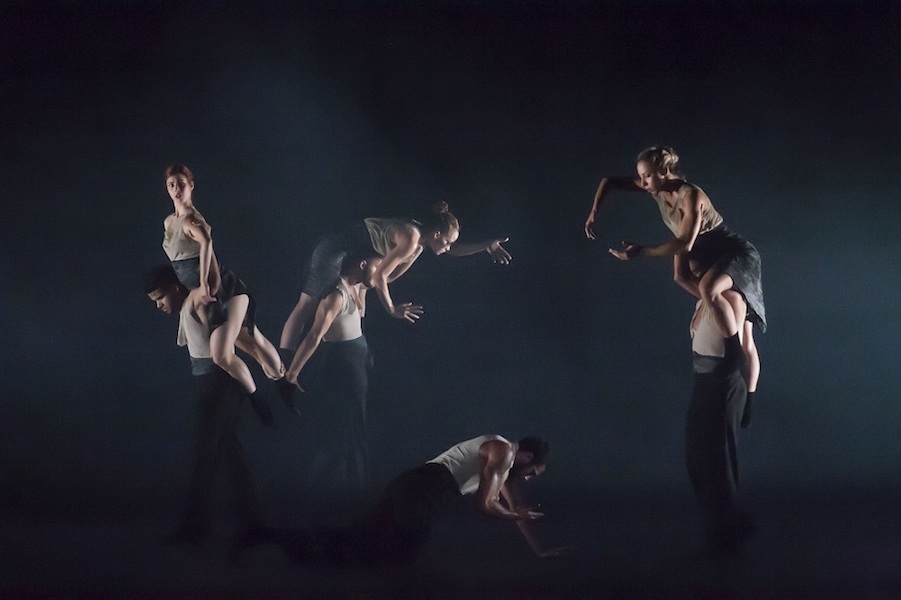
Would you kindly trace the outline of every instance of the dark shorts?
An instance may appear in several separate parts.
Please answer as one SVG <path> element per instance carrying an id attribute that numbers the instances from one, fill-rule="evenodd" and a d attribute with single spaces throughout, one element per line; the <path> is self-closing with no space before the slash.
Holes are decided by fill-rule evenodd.
<path id="1" fill-rule="evenodd" d="M 249 304 L 242 324 L 252 336 L 255 325 L 255 300 L 249 292 L 245 283 L 232 272 L 225 269 L 220 263 L 221 284 L 216 296 L 216 301 L 207 305 L 207 314 L 210 325 L 211 331 L 227 322 L 230 300 L 236 296 L 247 295 L 249 299 Z M 181 283 L 189 289 L 194 289 L 200 286 L 199 269 L 199 258 L 173 261 L 172 265 Z"/>
<path id="2" fill-rule="evenodd" d="M 319 240 L 305 269 L 303 277 L 302 292 L 318 300 L 321 299 L 331 291 L 340 274 L 342 263 L 346 256 L 355 254 L 368 255 L 375 255 L 370 235 L 364 221 L 360 220 L 351 223 L 340 230 L 329 234 Z"/>

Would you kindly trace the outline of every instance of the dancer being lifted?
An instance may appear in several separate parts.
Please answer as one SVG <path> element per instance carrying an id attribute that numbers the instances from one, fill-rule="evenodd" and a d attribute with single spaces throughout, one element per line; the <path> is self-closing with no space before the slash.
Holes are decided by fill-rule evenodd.
<path id="1" fill-rule="evenodd" d="M 194 178 L 187 166 L 175 164 L 165 170 L 165 185 L 174 206 L 174 212 L 164 219 L 164 237 L 162 245 L 181 283 L 190 290 L 199 288 L 206 309 L 202 312 L 210 327 L 210 351 L 213 362 L 238 381 L 244 391 L 252 400 L 257 388 L 251 373 L 244 361 L 235 352 L 236 346 L 250 355 L 258 362 L 269 379 L 283 381 L 285 369 L 274 346 L 255 326 L 255 303 L 246 286 L 235 274 L 223 268 L 217 259 L 213 246 L 211 228 L 193 203 Z M 184 345 L 184 327 L 179 325 L 179 344 Z"/>
<path id="2" fill-rule="evenodd" d="M 675 236 L 661 245 L 651 246 L 625 243 L 622 249 L 609 249 L 610 253 L 621 260 L 630 260 L 639 256 L 667 256 L 684 255 L 695 263 L 702 274 L 697 287 L 702 302 L 707 305 L 723 337 L 726 350 L 724 368 L 739 367 L 744 363 L 748 381 L 756 381 L 760 366 L 752 335 L 752 323 L 757 323 L 763 332 L 767 328 L 761 281 L 760 255 L 751 243 L 727 228 L 705 192 L 699 187 L 684 180 L 680 174 L 679 158 L 671 148 L 657 146 L 641 151 L 636 160 L 637 178 L 619 177 L 606 177 L 601 180 L 585 225 L 585 235 L 596 240 L 595 226 L 598 209 L 611 190 L 643 191 L 649 193 L 656 202 L 666 225 Z M 748 322 L 739 322 L 727 299 L 722 294 L 728 290 L 737 290 L 748 304 Z M 739 327 L 744 329 L 744 347 L 738 335 Z"/>
<path id="3" fill-rule="evenodd" d="M 393 317 L 414 323 L 423 313 L 422 306 L 409 302 L 395 303 L 387 286 L 406 272 L 427 247 L 437 255 L 445 253 L 454 256 L 464 256 L 486 251 L 496 263 L 507 264 L 511 257 L 501 245 L 507 238 L 475 243 L 456 244 L 460 228 L 457 218 L 449 212 L 447 203 L 441 202 L 435 206 L 433 212 L 421 220 L 403 219 L 368 218 L 350 223 L 339 231 L 326 235 L 317 244 L 305 272 L 301 295 L 283 328 L 279 346 L 291 355 L 300 342 L 305 324 L 313 315 L 319 302 L 338 279 L 342 261 L 348 254 L 367 256 L 374 253 L 383 258 L 374 276 L 373 285 L 384 308 Z"/>

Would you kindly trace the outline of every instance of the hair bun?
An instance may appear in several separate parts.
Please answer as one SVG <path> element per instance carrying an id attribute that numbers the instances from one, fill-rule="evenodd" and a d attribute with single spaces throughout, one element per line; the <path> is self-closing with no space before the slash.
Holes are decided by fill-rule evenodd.
<path id="1" fill-rule="evenodd" d="M 449 204 L 445 201 L 439 201 L 433 205 L 433 212 L 437 214 L 445 214 L 449 212 Z"/>

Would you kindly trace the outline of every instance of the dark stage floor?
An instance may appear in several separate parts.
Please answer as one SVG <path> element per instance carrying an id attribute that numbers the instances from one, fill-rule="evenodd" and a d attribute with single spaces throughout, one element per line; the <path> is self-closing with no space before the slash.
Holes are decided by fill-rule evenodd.
<path id="1" fill-rule="evenodd" d="M 897 491 L 824 489 L 774 493 L 745 498 L 759 520 L 758 532 L 741 555 L 726 559 L 704 556 L 691 499 L 677 493 L 674 498 L 615 499 L 559 498 L 544 506 L 549 515 L 537 531 L 548 543 L 574 545 L 576 552 L 565 558 L 543 561 L 533 558 L 514 527 L 470 515 L 462 505 L 439 524 L 427 549 L 415 564 L 401 568 L 356 568 L 296 567 L 276 547 L 262 546 L 243 554 L 237 563 L 229 561 L 230 530 L 223 525 L 212 542 L 198 548 L 167 548 L 158 541 L 175 520 L 161 517 L 105 519 L 4 519 L 2 530 L 2 598 L 95 596 L 118 597 L 179 597 L 528 598 L 730 598 L 901 598 L 901 496 Z"/>

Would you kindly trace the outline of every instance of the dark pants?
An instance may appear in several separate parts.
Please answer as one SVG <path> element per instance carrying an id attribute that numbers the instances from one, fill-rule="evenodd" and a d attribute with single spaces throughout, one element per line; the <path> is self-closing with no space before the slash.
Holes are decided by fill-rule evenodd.
<path id="1" fill-rule="evenodd" d="M 253 478 L 240 440 L 235 431 L 245 396 L 238 383 L 224 371 L 217 368 L 213 373 L 196 376 L 199 398 L 195 462 L 190 481 L 187 502 L 180 530 L 194 535 L 207 535 L 211 526 L 213 490 L 217 474 L 223 465 L 227 470 L 233 492 L 236 517 L 239 526 L 243 527 L 259 523 L 261 513 L 255 490 Z"/>
<path id="2" fill-rule="evenodd" d="M 323 562 L 338 564 L 373 564 L 409 561 L 415 558 L 430 536 L 433 524 L 449 501 L 460 496 L 459 489 L 449 470 L 442 465 L 429 463 L 405 472 L 389 483 L 375 508 L 354 524 L 348 528 L 295 531 L 281 531 L 269 530 L 260 534 L 256 542 L 274 542 L 280 544 L 292 560 L 300 563 Z"/>
<path id="3" fill-rule="evenodd" d="M 744 515 L 738 511 L 735 505 L 739 481 L 737 450 L 737 439 L 747 394 L 746 385 L 739 370 L 723 373 L 716 372 L 717 359 L 696 356 L 693 391 L 687 417 L 685 451 L 688 474 L 701 508 L 709 541 L 715 544 L 727 539 L 737 527 L 744 526 Z"/>
<path id="4" fill-rule="evenodd" d="M 314 445 L 310 453 L 312 460 L 307 478 L 308 486 L 323 495 L 329 492 L 360 494 L 365 489 L 367 464 L 366 406 L 367 402 L 369 350 L 364 336 L 354 340 L 339 342 L 323 342 L 318 349 L 316 366 L 311 377 L 308 438 Z"/>

